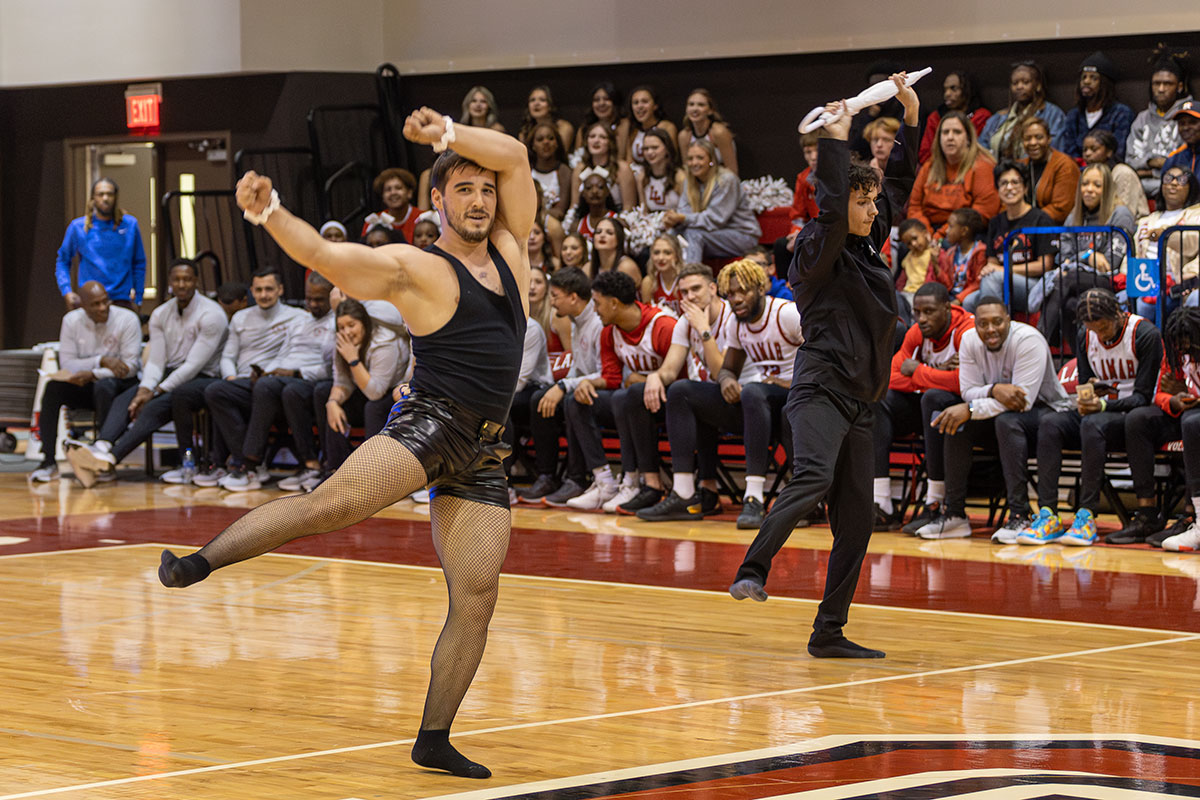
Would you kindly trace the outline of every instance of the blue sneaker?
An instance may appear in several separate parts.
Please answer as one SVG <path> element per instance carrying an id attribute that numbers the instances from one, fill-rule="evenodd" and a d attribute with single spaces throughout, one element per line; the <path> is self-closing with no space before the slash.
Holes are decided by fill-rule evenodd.
<path id="1" fill-rule="evenodd" d="M 1085 508 L 1081 508 L 1076 513 L 1070 527 L 1061 537 L 1061 542 L 1067 545 L 1081 547 L 1092 546 L 1098 539 L 1096 522 L 1091 511 Z"/>
<path id="2" fill-rule="evenodd" d="M 1017 543 L 1028 545 L 1041 545 L 1057 541 L 1063 536 L 1064 530 L 1061 520 L 1057 514 L 1048 507 L 1041 507 L 1029 526 L 1019 533 L 1016 538 Z"/>

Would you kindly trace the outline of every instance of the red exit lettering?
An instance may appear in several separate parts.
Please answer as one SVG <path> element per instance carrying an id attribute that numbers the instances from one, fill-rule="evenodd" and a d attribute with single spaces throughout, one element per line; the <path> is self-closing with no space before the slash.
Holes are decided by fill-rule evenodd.
<path id="1" fill-rule="evenodd" d="M 160 123 L 159 116 L 159 106 L 162 99 L 157 95 L 126 96 L 127 127 L 131 129 L 140 128 L 151 128 L 158 127 Z"/>

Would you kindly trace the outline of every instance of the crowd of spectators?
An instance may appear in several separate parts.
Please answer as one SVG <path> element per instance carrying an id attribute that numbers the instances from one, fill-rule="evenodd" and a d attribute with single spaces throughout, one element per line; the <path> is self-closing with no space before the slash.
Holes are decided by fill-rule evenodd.
<path id="1" fill-rule="evenodd" d="M 1047 100 L 1043 68 L 1027 60 L 1011 67 L 1007 107 L 984 109 L 975 77 L 961 69 L 944 75 L 941 104 L 916 129 L 902 123 L 906 112 L 894 99 L 859 114 L 850 133 L 856 162 L 893 178 L 914 137 L 919 168 L 906 179 L 889 248 L 900 310 L 891 388 L 877 410 L 876 509 L 880 528 L 897 527 L 887 455 L 897 435 L 921 435 L 929 473 L 927 497 L 905 529 L 931 539 L 971 534 L 963 507 L 973 442 L 999 444 L 1009 491 L 1010 519 L 1000 540 L 1095 542 L 1096 470 L 1107 450 L 1125 448 L 1124 423 L 1154 407 L 1176 423 L 1200 394 L 1191 376 L 1200 236 L 1175 236 L 1165 243 L 1168 282 L 1184 290 L 1157 298 L 1129 298 L 1124 284 L 1129 257 L 1153 258 L 1168 226 L 1200 224 L 1200 108 L 1191 100 L 1183 60 L 1163 51 L 1151 65 L 1148 105 L 1138 114 L 1116 98 L 1117 68 L 1099 52 L 1079 64 L 1074 105 L 1066 111 Z M 532 482 L 512 490 L 512 501 L 636 515 L 646 520 L 693 519 L 720 513 L 718 443 L 723 433 L 743 438 L 746 476 L 738 527 L 756 528 L 762 518 L 769 461 L 786 436 L 782 409 L 803 330 L 786 278 L 796 233 L 819 217 L 818 134 L 801 136 L 789 232 L 766 241 L 739 174 L 735 120 L 725 120 L 712 93 L 700 87 L 688 93 L 676 125 L 654 86 L 638 85 L 629 94 L 601 81 L 578 125 L 561 118 L 548 85 L 531 89 L 517 137 L 526 144 L 541 203 L 529 240 L 531 329 L 508 435 L 517 453 L 507 464 Z M 242 491 L 269 483 L 269 442 L 280 438 L 297 460 L 297 473 L 275 484 L 288 491 L 313 488 L 348 456 L 351 437 L 378 431 L 411 368 L 404 323 L 389 305 L 348 299 L 318 275 L 307 276 L 304 310 L 282 303 L 282 276 L 268 268 L 253 276 L 251 306 L 231 314 L 197 291 L 196 265 L 181 259 L 170 267 L 171 299 L 151 314 L 145 360 L 127 347 L 129 320 L 110 304 L 140 305 L 144 256 L 133 245 L 137 223 L 117 207 L 115 183 L 100 181 L 85 217 L 72 223 L 59 254 L 58 284 L 71 311 L 63 321 L 62 360 L 70 375 L 46 388 L 41 432 L 48 456 L 34 480 L 52 480 L 58 406 L 95 407 L 99 430 L 94 443 L 68 443 L 68 457 L 84 484 L 111 479 L 116 465 L 167 420 L 174 421 L 180 452 L 194 452 L 192 414 L 206 407 L 213 422 L 204 462 L 171 469 L 162 480 Z M 380 205 L 352 235 L 340 221 L 325 221 L 320 234 L 335 241 L 428 246 L 439 236 L 440 220 L 430 206 L 428 175 L 389 167 L 373 183 Z M 1083 447 L 1086 483 L 1071 526 L 1058 524 L 1054 449 Z M 492 92 L 474 85 L 463 98 L 459 123 L 503 130 Z M 1068 407 L 1051 355 L 1076 355 L 1080 384 L 1095 384 L 1095 400 L 1080 396 Z M 1027 450 L 1049 459 L 1038 475 L 1041 510 L 1034 514 L 1023 495 Z M 640 208 L 658 229 L 635 247 L 620 214 Z M 1124 535 L 1143 540 L 1166 527 L 1147 510 Z M 666 428 L 674 475 L 664 482 L 659 465 L 659 431 Z M 614 472 L 604 447 L 604 429 L 616 429 L 622 472 Z M 1099 226 L 1087 234 L 1023 234 L 1024 228 Z M 1166 397 L 1156 389 L 1160 368 L 1185 388 Z M 1150 318 L 1166 319 L 1179 305 L 1166 346 Z M 73 292 L 69 267 L 78 253 L 81 288 Z M 897 70 L 881 63 L 870 68 L 872 82 Z"/>

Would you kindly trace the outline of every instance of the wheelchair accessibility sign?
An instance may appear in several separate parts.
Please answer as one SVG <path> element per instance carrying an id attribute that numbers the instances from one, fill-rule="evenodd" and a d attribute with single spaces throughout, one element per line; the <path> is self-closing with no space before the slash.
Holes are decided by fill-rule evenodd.
<path id="1" fill-rule="evenodd" d="M 1157 297 L 1159 293 L 1158 274 L 1158 259 L 1129 258 L 1127 266 L 1127 281 L 1126 288 L 1128 297 Z"/>

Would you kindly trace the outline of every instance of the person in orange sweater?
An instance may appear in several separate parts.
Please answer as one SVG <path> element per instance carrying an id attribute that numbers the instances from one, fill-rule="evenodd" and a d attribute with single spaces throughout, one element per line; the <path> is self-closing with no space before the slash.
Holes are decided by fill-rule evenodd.
<path id="1" fill-rule="evenodd" d="M 1029 164 L 1033 186 L 1031 204 L 1036 208 L 1040 208 L 1059 225 L 1064 223 L 1074 206 L 1080 175 L 1079 167 L 1070 156 L 1051 147 L 1051 136 L 1048 124 L 1040 118 L 1032 117 L 1025 121 L 1022 130 L 1022 141 L 1027 156 L 1023 161 Z"/>
<path id="2" fill-rule="evenodd" d="M 943 117 L 938 127 L 937 142 L 930 160 L 921 167 L 910 197 L 909 217 L 922 220 L 938 239 L 943 238 L 950 213 L 962 207 L 973 207 L 986 220 L 998 214 L 1001 205 L 994 185 L 992 173 L 994 162 L 978 144 L 974 126 L 966 115 L 959 111 L 950 111 Z"/>
<path id="3" fill-rule="evenodd" d="M 925 282 L 935 282 L 946 286 L 951 295 L 951 302 L 957 305 L 966 305 L 969 299 L 978 292 L 981 272 L 986 263 L 986 245 L 983 240 L 988 224 L 977 211 L 971 208 L 961 208 L 951 213 L 948 222 L 944 248 L 939 251 L 936 261 L 929 264 Z"/>
<path id="4" fill-rule="evenodd" d="M 938 515 L 945 491 L 945 477 L 942 434 L 929 424 L 932 415 L 959 401 L 958 351 L 963 332 L 974 328 L 974 317 L 960 306 L 951 305 L 948 289 L 942 283 L 926 283 L 918 289 L 913 301 L 913 316 L 916 321 L 907 332 L 900 348 L 893 356 L 888 390 L 883 400 L 873 406 L 874 418 L 872 433 L 875 457 L 874 495 L 877 530 L 894 530 L 901 521 L 893 509 L 890 490 L 890 448 L 897 435 L 921 433 L 925 440 L 926 465 L 929 479 L 924 507 L 904 529 L 911 533 Z"/>

